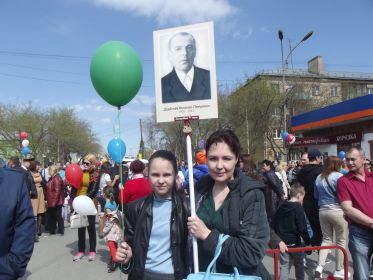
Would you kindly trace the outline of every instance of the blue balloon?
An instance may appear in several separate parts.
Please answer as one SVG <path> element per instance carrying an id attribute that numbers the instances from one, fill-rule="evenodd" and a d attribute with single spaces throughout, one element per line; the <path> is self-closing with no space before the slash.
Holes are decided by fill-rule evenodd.
<path id="1" fill-rule="evenodd" d="M 112 159 L 113 160 L 117 163 L 120 163 L 123 159 L 125 155 L 126 151 L 126 146 L 124 142 L 124 141 L 119 138 L 113 138 L 108 144 L 107 149 L 108 153 Z"/>
<path id="2" fill-rule="evenodd" d="M 342 160 L 346 159 L 345 158 L 345 152 L 344 151 L 340 151 L 338 154 L 338 157 Z"/>
<path id="3" fill-rule="evenodd" d="M 28 155 L 30 152 L 30 151 L 29 147 L 23 147 L 22 152 L 24 156 Z"/>
<path id="4" fill-rule="evenodd" d="M 282 135 L 283 140 L 286 141 L 288 134 L 288 132 L 284 131 Z"/>

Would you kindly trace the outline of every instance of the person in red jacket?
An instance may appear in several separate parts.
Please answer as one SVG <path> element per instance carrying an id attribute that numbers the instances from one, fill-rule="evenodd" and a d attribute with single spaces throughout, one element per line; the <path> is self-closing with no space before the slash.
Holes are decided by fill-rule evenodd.
<path id="1" fill-rule="evenodd" d="M 130 170 L 133 174 L 132 179 L 127 181 L 124 187 L 120 192 L 118 198 L 120 205 L 123 203 L 127 204 L 133 201 L 148 195 L 152 192 L 152 187 L 151 189 L 150 183 L 144 176 L 143 172 L 145 168 L 145 166 L 143 162 L 139 160 L 133 160 L 130 165 Z"/>
<path id="2" fill-rule="evenodd" d="M 49 233 L 52 235 L 56 233 L 56 222 L 57 224 L 57 233 L 63 236 L 64 232 L 64 221 L 62 217 L 62 208 L 64 201 L 64 184 L 62 179 L 58 173 L 58 168 L 54 165 L 49 167 L 49 172 L 50 176 L 49 180 L 47 184 L 47 205 L 48 209 L 47 213 L 48 217 L 48 223 Z"/>

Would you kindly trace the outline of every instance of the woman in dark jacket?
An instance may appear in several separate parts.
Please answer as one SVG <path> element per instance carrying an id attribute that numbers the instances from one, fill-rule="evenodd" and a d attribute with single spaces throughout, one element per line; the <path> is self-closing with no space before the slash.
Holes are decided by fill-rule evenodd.
<path id="1" fill-rule="evenodd" d="M 237 267 L 241 274 L 259 276 L 263 279 L 269 279 L 269 275 L 262 263 L 262 259 L 269 240 L 269 227 L 266 218 L 264 194 L 264 186 L 262 182 L 254 180 L 250 177 L 244 175 L 239 169 L 238 164 L 240 145 L 238 138 L 231 130 L 223 129 L 213 133 L 206 142 L 207 160 L 209 175 L 201 179 L 196 186 L 197 216 L 188 218 L 188 227 L 193 235 L 198 239 L 199 262 L 200 270 L 204 272 L 213 257 L 218 240 L 220 234 L 227 234 L 231 237 L 223 244 L 221 254 L 217 263 L 217 272 L 233 273 L 233 266 Z"/>
<path id="2" fill-rule="evenodd" d="M 49 167 L 49 171 L 50 177 L 47 184 L 47 202 L 48 212 L 47 210 L 48 220 L 47 218 L 49 233 L 52 235 L 56 233 L 56 222 L 57 224 L 57 233 L 63 235 L 64 233 L 64 222 L 62 216 L 62 208 L 64 201 L 64 184 L 62 179 L 58 173 L 57 167 L 53 165 Z"/>
<path id="3" fill-rule="evenodd" d="M 126 242 L 122 243 L 117 252 L 116 258 L 119 263 L 128 264 L 129 268 L 128 280 L 181 280 L 185 278 L 189 272 L 188 265 L 189 260 L 187 246 L 188 234 L 187 223 L 187 219 L 190 214 L 187 200 L 184 194 L 175 192 L 176 188 L 177 163 L 175 157 L 172 152 L 161 150 L 154 153 L 149 160 L 149 178 L 153 191 L 150 195 L 125 205 L 124 212 L 125 230 Z"/>
<path id="4" fill-rule="evenodd" d="M 83 163 L 82 167 L 83 171 L 83 177 L 81 187 L 77 190 L 74 188 L 72 188 L 72 197 L 74 198 L 80 195 L 85 195 L 89 197 L 93 200 L 96 196 L 99 188 L 101 175 L 96 169 L 96 157 L 92 154 L 87 154 L 83 159 Z M 88 219 L 89 225 L 78 229 L 78 251 L 74 257 L 72 261 L 77 261 L 83 258 L 85 253 L 85 238 L 86 230 L 88 231 L 89 239 L 89 253 L 88 260 L 91 261 L 95 260 L 96 250 L 96 230 L 95 225 L 96 215 L 87 215 Z"/>
<path id="5" fill-rule="evenodd" d="M 263 179 L 266 186 L 265 193 L 266 208 L 267 216 L 270 223 L 275 214 L 280 204 L 284 197 L 284 192 L 282 187 L 282 183 L 273 170 L 275 169 L 272 162 L 268 160 L 264 160 L 262 163 Z"/>

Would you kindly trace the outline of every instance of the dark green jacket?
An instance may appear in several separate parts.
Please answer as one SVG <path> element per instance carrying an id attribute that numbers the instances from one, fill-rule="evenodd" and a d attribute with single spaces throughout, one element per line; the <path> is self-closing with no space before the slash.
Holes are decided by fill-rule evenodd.
<path id="1" fill-rule="evenodd" d="M 221 233 L 227 234 L 231 236 L 223 245 L 221 254 L 218 260 L 218 269 L 219 263 L 223 266 L 236 266 L 242 274 L 260 276 L 263 280 L 271 278 L 262 263 L 262 261 L 270 236 L 270 232 L 266 214 L 264 194 L 263 192 L 265 187 L 263 183 L 255 180 L 245 175 L 237 168 L 234 175 L 235 179 L 228 184 L 230 191 L 226 199 L 223 210 L 224 232 L 220 232 L 217 229 L 209 229 L 212 231 L 205 241 L 199 242 L 201 245 L 198 250 L 203 250 L 213 258 L 219 235 Z M 197 210 L 201 203 L 211 191 L 215 182 L 208 174 L 198 182 L 195 189 L 196 197 L 196 204 Z M 234 272 L 232 267 L 231 272 Z"/>

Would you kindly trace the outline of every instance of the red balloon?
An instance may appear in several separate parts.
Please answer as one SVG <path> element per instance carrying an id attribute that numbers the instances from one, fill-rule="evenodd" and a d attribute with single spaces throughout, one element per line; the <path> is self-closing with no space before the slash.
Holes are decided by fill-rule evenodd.
<path id="1" fill-rule="evenodd" d="M 25 140 L 27 137 L 28 136 L 26 132 L 24 132 L 24 131 L 20 133 L 20 136 L 22 140 Z"/>
<path id="2" fill-rule="evenodd" d="M 82 186 L 81 185 L 83 178 L 83 172 L 79 165 L 75 163 L 68 165 L 65 171 L 65 174 L 67 182 L 75 188 L 78 189 Z"/>
<path id="3" fill-rule="evenodd" d="M 286 142 L 290 143 L 291 142 L 293 141 L 294 137 L 294 135 L 292 134 L 288 134 L 286 138 Z"/>

